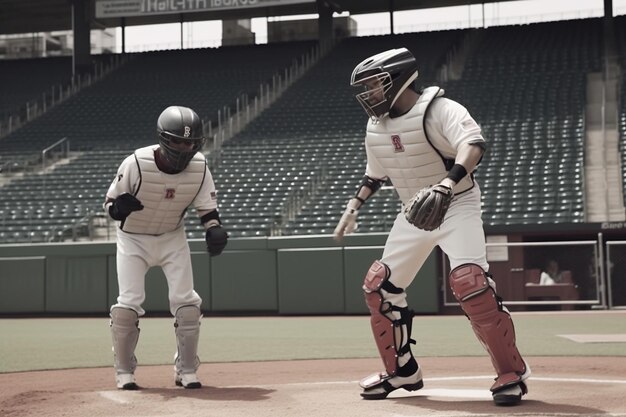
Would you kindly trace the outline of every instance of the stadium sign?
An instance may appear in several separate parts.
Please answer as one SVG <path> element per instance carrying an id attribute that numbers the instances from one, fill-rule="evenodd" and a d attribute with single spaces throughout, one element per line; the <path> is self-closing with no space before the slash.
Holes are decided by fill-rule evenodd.
<path id="1" fill-rule="evenodd" d="M 111 18 L 120 17 L 143 16 L 166 14 L 174 14 L 209 11 L 276 6 L 280 6 L 313 2 L 316 0 L 96 0 L 96 18 Z"/>

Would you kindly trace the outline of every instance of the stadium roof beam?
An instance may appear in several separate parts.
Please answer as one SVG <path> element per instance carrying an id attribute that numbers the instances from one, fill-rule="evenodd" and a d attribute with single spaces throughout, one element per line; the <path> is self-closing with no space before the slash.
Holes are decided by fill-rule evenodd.
<path id="1" fill-rule="evenodd" d="M 0 0 L 0 34 L 32 33 L 72 29 L 71 2 L 86 2 L 87 9 L 92 17 L 92 28 L 115 27 L 122 26 L 122 17 L 95 19 L 95 0 Z M 318 0 L 325 2 L 336 11 L 357 14 L 388 12 L 392 6 L 394 11 L 415 10 L 417 9 L 492 3 L 497 2 L 489 0 L 330 0 Z M 273 5 L 268 7 L 253 7 L 222 10 L 217 9 L 205 12 L 185 13 L 185 22 L 213 20 L 222 20 L 282 16 L 304 14 L 316 14 L 318 10 L 316 0 Z M 125 26 L 130 26 L 180 22 L 180 14 L 162 14 L 149 16 L 130 16 L 125 18 Z M 229 0 L 220 0 L 224 3 Z M 500 0 L 500 2 L 513 0 Z"/>

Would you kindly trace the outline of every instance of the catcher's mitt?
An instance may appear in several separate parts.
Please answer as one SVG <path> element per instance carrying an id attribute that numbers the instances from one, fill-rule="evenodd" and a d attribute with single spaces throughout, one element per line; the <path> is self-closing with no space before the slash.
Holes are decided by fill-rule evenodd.
<path id="1" fill-rule="evenodd" d="M 445 215 L 449 207 L 454 195 L 451 188 L 441 184 L 436 184 L 419 190 L 409 201 L 406 206 L 404 212 L 406 218 L 408 222 L 421 229 L 428 231 L 436 229 L 443 223 Z"/>

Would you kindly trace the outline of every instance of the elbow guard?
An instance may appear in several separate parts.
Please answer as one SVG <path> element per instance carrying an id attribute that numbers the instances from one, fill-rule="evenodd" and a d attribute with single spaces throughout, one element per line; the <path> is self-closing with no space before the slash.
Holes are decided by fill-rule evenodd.
<path id="1" fill-rule="evenodd" d="M 381 188 L 385 181 L 384 180 L 376 179 L 370 177 L 366 175 L 365 175 L 357 191 L 357 197 L 359 192 L 363 187 L 367 187 L 371 190 L 371 194 L 373 194 Z"/>
<path id="2" fill-rule="evenodd" d="M 202 225 L 204 225 L 212 220 L 217 220 L 217 222 L 221 225 L 222 223 L 218 212 L 217 209 L 215 209 L 204 215 L 200 218 L 200 221 Z"/>

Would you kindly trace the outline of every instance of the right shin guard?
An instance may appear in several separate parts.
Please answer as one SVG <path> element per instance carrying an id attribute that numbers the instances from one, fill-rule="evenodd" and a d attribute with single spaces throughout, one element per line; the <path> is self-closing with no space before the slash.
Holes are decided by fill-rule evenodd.
<path id="1" fill-rule="evenodd" d="M 134 352 L 137 344 L 140 331 L 138 327 L 138 314 L 133 310 L 125 308 L 116 307 L 111 310 L 110 317 L 110 325 L 112 336 L 114 359 L 114 366 L 117 373 L 133 373 L 137 364 L 137 360 Z"/>
<path id="2" fill-rule="evenodd" d="M 406 376 L 414 374 L 417 370 L 418 366 L 411 353 L 410 344 L 416 342 L 410 338 L 413 315 L 407 307 L 399 307 L 386 300 L 386 294 L 402 294 L 403 290 L 394 286 L 389 280 L 390 274 L 389 268 L 379 261 L 375 261 L 368 271 L 364 281 L 365 300 L 371 314 L 371 326 L 376 343 L 388 377 L 399 376 Z"/>
<path id="3" fill-rule="evenodd" d="M 197 354 L 199 340 L 201 312 L 199 307 L 191 305 L 186 305 L 177 309 L 175 317 L 175 331 L 177 342 L 177 351 L 175 361 L 175 367 L 177 372 L 183 374 L 196 372 L 200 364 Z"/>
<path id="4" fill-rule="evenodd" d="M 497 373 L 496 381 L 490 389 L 494 392 L 518 384 L 529 375 L 529 371 L 516 346 L 515 331 L 511 317 L 506 309 L 502 305 L 501 300 L 490 285 L 486 272 L 479 266 L 475 264 L 464 264 L 451 271 L 449 278 L 452 291 L 468 318 L 477 337 L 489 354 L 493 365 Z"/>

